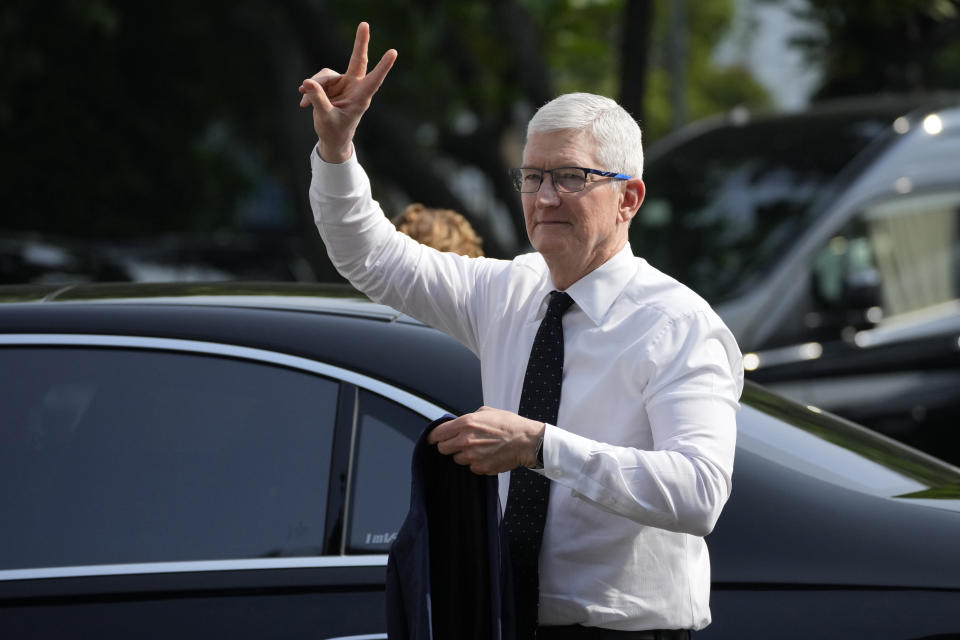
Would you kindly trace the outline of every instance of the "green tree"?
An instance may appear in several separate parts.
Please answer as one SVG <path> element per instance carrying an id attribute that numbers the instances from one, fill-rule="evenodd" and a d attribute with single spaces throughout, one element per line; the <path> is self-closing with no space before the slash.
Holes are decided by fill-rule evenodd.
<path id="1" fill-rule="evenodd" d="M 212 229 L 231 221 L 237 193 L 246 187 L 244 177 L 228 163 L 211 132 L 225 115 L 210 79 L 225 62 L 215 48 L 198 55 L 205 40 L 217 29 L 217 12 L 190 12 L 170 2 L 135 10 L 122 3 L 80 1 L 55 3 L 11 2 L 0 8 L 0 132 L 3 217 L 0 226 L 81 235 L 113 236 L 145 231 Z"/>
<path id="2" fill-rule="evenodd" d="M 212 231 L 244 224 L 238 212 L 267 179 L 287 196 L 280 213 L 307 245 L 320 278 L 335 278 L 313 227 L 307 200 L 307 157 L 314 141 L 308 114 L 297 107 L 299 82 L 323 66 L 344 69 L 358 20 L 372 23 L 372 60 L 393 46 L 401 56 L 358 132 L 357 149 L 386 211 L 393 214 L 412 200 L 463 211 L 484 237 L 488 255 L 512 256 L 527 243 L 519 203 L 506 178 L 506 168 L 518 162 L 525 123 L 535 109 L 561 91 L 586 90 L 622 98 L 653 139 L 677 124 L 668 95 L 670 86 L 667 0 L 511 0 L 387 3 L 378 1 L 248 0 L 148 4 L 106 0 L 53 0 L 45 4 L 13 0 L 0 8 L 0 100 L 0 228 L 100 237 L 141 236 L 166 231 Z M 689 118 L 765 99 L 754 82 L 737 70 L 716 70 L 709 57 L 733 11 L 729 1 L 686 4 L 685 99 Z"/>
<path id="3" fill-rule="evenodd" d="M 670 24 L 668 20 L 657 21 L 652 44 L 652 64 L 647 82 L 649 87 L 646 97 L 648 118 L 646 132 L 651 140 L 659 138 L 684 123 L 727 111 L 736 106 L 742 106 L 752 109 L 765 109 L 771 106 L 770 96 L 743 67 L 717 67 L 712 60 L 715 47 L 728 28 L 735 9 L 731 0 L 717 0 L 709 2 L 686 2 L 686 24 L 681 31 L 686 34 L 684 80 L 679 87 L 685 100 L 686 117 L 681 120 L 676 119 L 674 103 L 671 99 L 672 88 L 676 81 L 676 72 L 671 72 L 671 58 L 678 46 L 670 43 Z M 658 15 L 668 15 L 670 0 L 659 0 Z"/>
<path id="4" fill-rule="evenodd" d="M 859 2 L 838 3 L 827 0 L 807 0 L 807 6 L 794 9 L 795 16 L 809 25 L 808 33 L 794 40 L 794 45 L 803 50 L 810 63 L 822 67 L 824 80 L 815 97 L 825 98 L 888 92 L 922 92 L 960 88 L 960 2 L 956 0 L 870 0 Z"/>

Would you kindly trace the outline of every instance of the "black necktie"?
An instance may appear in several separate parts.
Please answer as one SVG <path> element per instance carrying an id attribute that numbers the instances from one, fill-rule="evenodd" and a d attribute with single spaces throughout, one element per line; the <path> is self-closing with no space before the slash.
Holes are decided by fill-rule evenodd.
<path id="1" fill-rule="evenodd" d="M 539 594 L 538 562 L 549 497 L 550 481 L 545 477 L 520 466 L 511 471 L 508 499 L 503 521 L 503 526 L 509 546 L 514 579 L 517 623 L 517 640 L 532 638 L 537 625 Z M 564 355 L 562 316 L 574 301 L 564 292 L 552 291 L 548 308 L 535 337 L 525 375 L 518 412 L 520 416 L 556 425 L 560 399 Z"/>

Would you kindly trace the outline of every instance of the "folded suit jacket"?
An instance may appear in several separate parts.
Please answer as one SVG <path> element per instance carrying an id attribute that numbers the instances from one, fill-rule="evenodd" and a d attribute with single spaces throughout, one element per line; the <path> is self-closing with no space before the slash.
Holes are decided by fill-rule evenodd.
<path id="1" fill-rule="evenodd" d="M 427 443 L 427 436 L 436 426 L 454 417 L 446 415 L 427 426 L 416 442 L 412 457 L 411 496 L 409 511 L 389 552 L 386 587 L 388 637 L 393 640 L 514 640 L 513 594 L 506 541 L 500 530 L 501 511 L 498 492 L 498 476 L 479 476 L 438 452 L 437 447 Z"/>

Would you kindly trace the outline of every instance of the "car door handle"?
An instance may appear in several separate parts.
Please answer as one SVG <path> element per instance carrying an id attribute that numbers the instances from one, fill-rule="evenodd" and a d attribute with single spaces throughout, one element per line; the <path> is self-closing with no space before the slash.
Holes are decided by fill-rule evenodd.
<path id="1" fill-rule="evenodd" d="M 358 635 L 342 636 L 326 638 L 325 640 L 385 640 L 388 638 L 387 634 L 383 633 L 381 634 L 368 634 Z"/>

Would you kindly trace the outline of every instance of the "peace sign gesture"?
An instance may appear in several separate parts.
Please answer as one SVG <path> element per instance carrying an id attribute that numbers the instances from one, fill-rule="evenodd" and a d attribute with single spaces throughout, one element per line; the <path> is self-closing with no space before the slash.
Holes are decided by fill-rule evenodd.
<path id="1" fill-rule="evenodd" d="M 353 152 L 352 140 L 361 117 L 369 107 L 373 96 L 381 85 L 397 57 L 397 52 L 393 48 L 387 51 L 373 70 L 367 74 L 368 59 L 369 25 L 362 21 L 358 27 L 353 50 L 347 71 L 343 75 L 326 68 L 303 82 L 299 89 L 302 95 L 300 107 L 313 106 L 314 128 L 319 139 L 319 153 L 326 162 L 340 163 L 349 159 Z"/>

